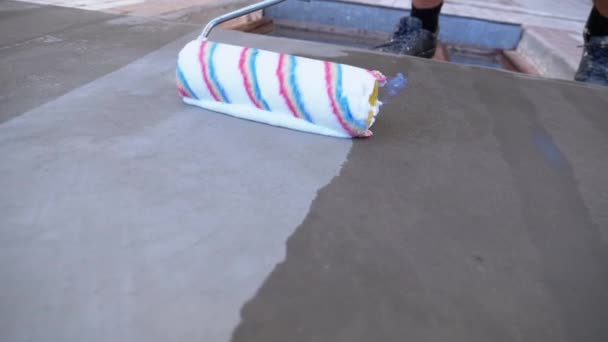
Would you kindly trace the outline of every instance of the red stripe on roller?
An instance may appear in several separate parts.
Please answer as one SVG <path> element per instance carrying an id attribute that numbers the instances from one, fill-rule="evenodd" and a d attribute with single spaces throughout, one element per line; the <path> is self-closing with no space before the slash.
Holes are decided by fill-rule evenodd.
<path id="1" fill-rule="evenodd" d="M 243 80 L 244 86 L 247 94 L 253 104 L 258 108 L 262 108 L 260 103 L 255 97 L 255 95 L 253 91 L 253 87 L 251 78 L 248 69 L 247 65 L 249 57 L 248 54 L 251 48 L 243 48 L 240 56 L 239 63 L 239 69 L 241 73 Z"/>
<path id="2" fill-rule="evenodd" d="M 338 120 L 340 124 L 347 133 L 353 137 L 359 135 L 352 130 L 348 124 L 344 119 L 343 115 L 339 108 L 336 97 L 335 91 L 334 80 L 335 76 L 333 75 L 332 68 L 332 64 L 329 62 L 324 62 L 325 66 L 325 78 L 327 85 L 327 92 L 331 105 L 332 111 Z"/>
<path id="3" fill-rule="evenodd" d="M 280 93 L 292 113 L 296 118 L 300 118 L 297 111 L 295 104 L 290 98 L 287 86 L 287 78 L 285 74 L 284 69 L 286 54 L 280 54 L 278 64 L 277 71 L 276 71 L 280 87 Z"/>
<path id="4" fill-rule="evenodd" d="M 203 78 L 206 85 L 209 91 L 212 96 L 216 101 L 221 102 L 221 98 L 219 94 L 214 89 L 208 74 L 208 70 L 206 58 L 206 51 L 208 43 L 207 41 L 202 41 L 199 52 L 199 61 L 201 65 Z"/>

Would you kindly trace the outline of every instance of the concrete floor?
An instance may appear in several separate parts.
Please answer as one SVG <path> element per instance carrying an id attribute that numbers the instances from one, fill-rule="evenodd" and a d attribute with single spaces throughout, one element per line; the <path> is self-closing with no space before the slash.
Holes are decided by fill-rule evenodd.
<path id="1" fill-rule="evenodd" d="M 608 152 L 608 89 L 569 82 L 544 80 L 498 71 L 342 49 L 338 47 L 219 31 L 212 37 L 216 40 L 322 58 L 409 76 L 410 84 L 404 95 L 385 105 L 371 139 L 350 141 L 310 135 L 239 120 L 181 104 L 174 86 L 174 69 L 177 51 L 196 34 L 190 25 L 147 19 L 114 17 L 93 12 L 26 5 L 0 1 L 0 112 L 0 278 L 0 341 L 17 341 L 603 341 L 608 340 Z"/>
<path id="2" fill-rule="evenodd" d="M 582 54 L 583 37 L 582 33 L 592 5 L 592 0 L 446 0 L 442 10 L 442 14 L 452 15 L 521 25 L 523 29 L 523 37 L 516 51 L 544 77 L 572 80 L 579 65 Z M 347 0 L 353 2 L 400 8 L 411 8 L 411 0 Z"/>
<path id="3" fill-rule="evenodd" d="M 592 0 L 445 0 L 441 13 L 482 19 L 536 26 L 566 30 L 580 31 L 589 14 L 592 4 Z M 411 8 L 411 0 L 344 0 L 350 2 L 377 5 L 399 8 Z"/>
<path id="4" fill-rule="evenodd" d="M 572 80 L 580 62 L 583 42 L 582 33 L 593 0 L 447 0 L 442 10 L 443 14 L 521 25 L 523 29 L 523 37 L 516 51 L 530 65 L 535 69 L 535 73 L 552 78 Z M 178 0 L 174 1 L 158 0 L 21 0 L 27 2 L 66 6 L 90 10 L 101 10 L 109 13 L 162 18 L 198 24 L 205 22 L 205 17 L 210 17 L 212 12 L 223 11 L 245 6 L 257 0 Z M 347 2 L 369 4 L 380 6 L 409 9 L 411 5 L 411 0 L 343 0 Z M 458 31 L 451 28 L 450 32 Z M 311 6 L 315 7 L 314 1 Z"/>

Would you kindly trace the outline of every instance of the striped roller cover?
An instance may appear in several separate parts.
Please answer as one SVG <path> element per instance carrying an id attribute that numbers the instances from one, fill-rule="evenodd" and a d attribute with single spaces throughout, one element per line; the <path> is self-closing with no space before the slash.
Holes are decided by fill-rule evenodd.
<path id="1" fill-rule="evenodd" d="M 196 40 L 187 44 L 179 53 L 177 72 L 177 84 L 179 93 L 186 103 L 241 118 L 302 131 L 343 138 L 368 137 L 373 134 L 369 129 L 374 122 L 381 104 L 378 100 L 378 88 L 386 81 L 382 73 L 346 65 L 213 42 Z"/>

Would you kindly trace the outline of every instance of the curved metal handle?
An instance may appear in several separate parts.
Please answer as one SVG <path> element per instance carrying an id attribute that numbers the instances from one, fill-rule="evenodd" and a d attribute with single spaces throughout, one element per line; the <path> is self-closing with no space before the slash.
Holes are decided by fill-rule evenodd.
<path id="1" fill-rule="evenodd" d="M 287 0 L 265 0 L 234 11 L 220 16 L 213 19 L 206 25 L 201 33 L 198 38 L 200 40 L 205 40 L 208 36 L 213 28 L 220 24 L 229 20 L 234 19 L 253 12 L 269 7 Z"/>

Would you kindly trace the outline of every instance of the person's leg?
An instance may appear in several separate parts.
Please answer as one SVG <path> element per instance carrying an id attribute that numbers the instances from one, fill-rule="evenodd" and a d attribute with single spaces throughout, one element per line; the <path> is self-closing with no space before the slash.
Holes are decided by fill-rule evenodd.
<path id="1" fill-rule="evenodd" d="M 608 86 L 608 0 L 595 0 L 585 28 L 584 37 L 585 43 L 583 55 L 578 69 L 574 79 L 578 81 L 594 83 Z"/>
<path id="2" fill-rule="evenodd" d="M 586 28 L 586 39 L 590 36 L 608 36 L 608 0 L 594 0 L 595 5 L 594 5 L 587 21 Z"/>
<path id="3" fill-rule="evenodd" d="M 438 21 L 441 8 L 443 4 L 443 0 L 412 0 L 412 7 L 411 16 L 403 17 L 400 21 L 395 31 L 391 36 L 388 42 L 376 48 L 382 51 L 398 54 L 409 55 L 427 58 L 433 58 L 437 44 L 437 35 L 439 28 Z"/>
<path id="4" fill-rule="evenodd" d="M 439 15 L 443 4 L 443 0 L 412 0 L 412 7 L 411 16 L 415 17 L 421 20 L 423 28 L 434 33 L 437 32 Z"/>
<path id="5" fill-rule="evenodd" d="M 595 6 L 594 7 L 598 9 L 599 12 L 603 15 L 608 17 L 608 0 L 595 0 L 594 3 Z"/>

